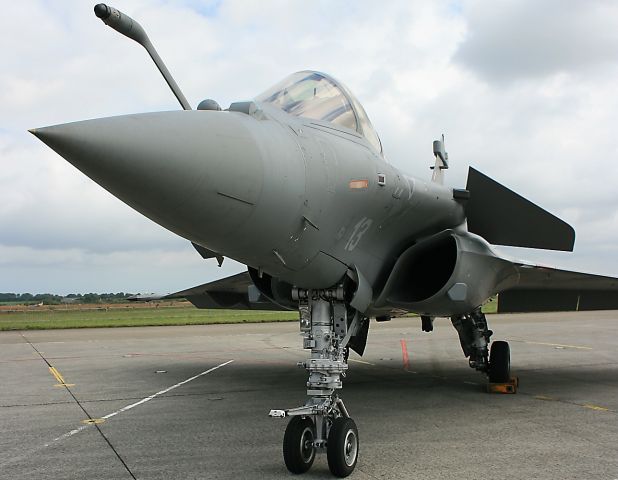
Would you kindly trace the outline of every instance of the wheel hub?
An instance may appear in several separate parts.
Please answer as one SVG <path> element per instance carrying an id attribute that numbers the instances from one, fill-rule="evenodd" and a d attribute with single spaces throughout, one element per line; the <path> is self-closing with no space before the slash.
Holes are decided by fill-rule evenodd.
<path id="1" fill-rule="evenodd" d="M 306 428 L 303 432 L 301 439 L 301 451 L 303 459 L 307 462 L 310 460 L 314 453 L 314 438 L 313 433 L 310 428 Z"/>
<path id="2" fill-rule="evenodd" d="M 353 465 L 355 461 L 357 453 L 357 440 L 354 431 L 350 430 L 346 436 L 345 443 L 345 450 L 344 455 L 346 464 L 349 466 Z"/>

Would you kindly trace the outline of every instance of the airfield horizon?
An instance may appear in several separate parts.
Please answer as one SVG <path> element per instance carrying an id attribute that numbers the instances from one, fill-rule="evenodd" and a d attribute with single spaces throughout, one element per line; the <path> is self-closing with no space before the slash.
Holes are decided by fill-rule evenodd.
<path id="1" fill-rule="evenodd" d="M 87 328 L 200 325 L 217 324 L 256 323 L 298 321 L 297 311 L 262 311 L 197 309 L 187 301 L 167 301 L 169 302 L 145 303 L 124 303 L 61 305 L 0 305 L 0 331 Z M 497 302 L 491 301 L 482 306 L 485 314 L 496 313 Z"/>

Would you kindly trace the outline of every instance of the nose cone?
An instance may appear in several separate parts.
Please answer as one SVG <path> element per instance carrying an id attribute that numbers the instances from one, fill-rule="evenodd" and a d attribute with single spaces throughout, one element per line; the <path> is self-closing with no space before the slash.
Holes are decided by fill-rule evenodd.
<path id="1" fill-rule="evenodd" d="M 248 214 L 247 209 L 256 203 L 262 187 L 263 168 L 253 131 L 255 120 L 246 115 L 228 112 L 194 111 L 173 111 L 111 117 L 52 126 L 30 130 L 33 134 L 89 177 L 126 203 L 158 223 L 187 238 L 191 237 L 188 212 L 201 208 L 202 220 L 216 222 L 221 231 L 231 228 L 243 219 L 241 214 Z M 244 204 L 244 210 L 221 202 L 221 197 L 238 198 L 237 204 Z"/>

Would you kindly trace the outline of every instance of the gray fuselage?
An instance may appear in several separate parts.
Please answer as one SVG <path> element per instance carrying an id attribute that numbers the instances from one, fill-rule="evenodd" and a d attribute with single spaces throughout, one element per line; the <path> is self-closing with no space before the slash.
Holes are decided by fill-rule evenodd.
<path id="1" fill-rule="evenodd" d="M 162 226 L 195 243 L 245 264 L 290 284 L 304 288 L 327 288 L 339 281 L 350 267 L 360 270 L 377 295 L 398 256 L 418 240 L 464 223 L 464 208 L 454 199 L 451 188 L 409 177 L 388 163 L 364 137 L 353 130 L 326 122 L 293 116 L 270 105 L 250 102 L 229 111 L 172 111 L 103 118 L 37 129 L 34 133 L 79 169 L 123 201 Z"/>

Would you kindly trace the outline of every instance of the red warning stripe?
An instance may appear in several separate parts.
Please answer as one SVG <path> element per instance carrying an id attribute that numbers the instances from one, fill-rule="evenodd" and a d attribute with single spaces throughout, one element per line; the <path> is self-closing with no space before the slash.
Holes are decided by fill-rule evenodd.
<path id="1" fill-rule="evenodd" d="M 407 348 L 407 343 L 405 339 L 401 339 L 400 341 L 402 352 L 402 359 L 404 371 L 409 369 L 409 356 Z"/>

